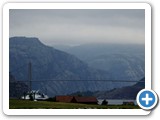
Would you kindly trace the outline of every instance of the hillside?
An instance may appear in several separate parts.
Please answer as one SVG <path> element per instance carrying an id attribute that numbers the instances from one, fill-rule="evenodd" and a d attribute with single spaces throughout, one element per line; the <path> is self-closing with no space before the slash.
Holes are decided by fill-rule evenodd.
<path id="1" fill-rule="evenodd" d="M 139 81 L 139 82 L 132 86 L 129 86 L 115 89 L 105 92 L 98 92 L 94 95 L 100 98 L 111 99 L 136 99 L 136 97 L 139 91 L 145 88 L 145 78 L 144 78 Z"/>
<path id="2" fill-rule="evenodd" d="M 9 75 L 9 97 L 12 98 L 18 98 L 25 93 L 26 93 L 26 92 L 28 89 L 28 85 L 22 82 L 18 81 L 17 82 L 15 78 L 12 74 L 11 76 L 11 72 Z"/>

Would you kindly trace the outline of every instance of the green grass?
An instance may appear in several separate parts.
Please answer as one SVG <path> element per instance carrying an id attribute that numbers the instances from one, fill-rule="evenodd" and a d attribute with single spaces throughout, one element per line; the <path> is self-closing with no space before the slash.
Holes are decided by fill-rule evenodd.
<path id="1" fill-rule="evenodd" d="M 141 109 L 137 106 L 125 105 L 93 105 L 87 104 L 71 103 L 65 103 L 57 102 L 41 101 L 34 101 L 24 100 L 10 99 L 9 102 L 9 109 Z"/>

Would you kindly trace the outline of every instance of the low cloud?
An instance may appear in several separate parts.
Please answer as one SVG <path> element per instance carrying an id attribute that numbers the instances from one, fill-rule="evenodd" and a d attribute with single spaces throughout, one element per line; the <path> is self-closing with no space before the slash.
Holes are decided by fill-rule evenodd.
<path id="1" fill-rule="evenodd" d="M 140 44 L 144 44 L 145 40 L 145 29 L 144 25 L 145 23 L 144 10 L 10 10 L 10 37 L 15 36 L 22 36 L 37 37 L 41 39 L 43 43 L 50 44 L 81 44 L 97 42 L 106 43 L 123 43 Z"/>

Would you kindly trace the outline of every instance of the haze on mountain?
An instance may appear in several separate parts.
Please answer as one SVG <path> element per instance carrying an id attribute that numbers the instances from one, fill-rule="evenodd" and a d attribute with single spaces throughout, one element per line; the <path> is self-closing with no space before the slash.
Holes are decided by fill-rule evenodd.
<path id="1" fill-rule="evenodd" d="M 107 71 L 110 75 L 113 81 L 114 80 L 131 80 L 133 81 L 142 79 L 145 75 L 145 47 L 142 43 L 141 45 L 139 44 L 84 44 L 86 45 L 82 45 L 71 47 L 65 47 L 61 48 L 56 46 L 56 48 L 58 48 L 64 51 L 77 57 L 81 60 L 87 63 L 90 67 L 101 70 Z M 127 84 L 130 85 L 134 83 L 129 83 Z"/>

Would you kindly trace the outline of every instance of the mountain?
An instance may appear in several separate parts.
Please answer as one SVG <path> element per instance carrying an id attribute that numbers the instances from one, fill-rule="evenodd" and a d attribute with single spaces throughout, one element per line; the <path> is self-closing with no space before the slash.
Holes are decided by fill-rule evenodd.
<path id="1" fill-rule="evenodd" d="M 99 91 L 93 92 L 89 91 L 81 92 L 72 93 L 71 95 L 78 96 L 76 95 L 87 96 L 94 96 L 100 99 L 131 99 L 135 100 L 137 95 L 139 91 L 145 88 L 145 78 L 143 78 L 135 84 L 131 86 L 128 86 L 119 88 L 115 88 L 111 90 L 107 91 Z"/>
<path id="2" fill-rule="evenodd" d="M 73 55 L 77 57 L 88 64 L 89 66 L 94 68 L 96 69 L 103 70 L 109 73 L 113 81 L 114 80 L 124 80 L 137 81 L 144 77 L 145 75 L 145 47 L 144 45 L 136 44 L 102 44 L 98 43 L 100 44 L 87 44 L 71 47 L 66 48 L 66 52 Z M 122 84 L 122 85 L 126 84 L 127 85 L 132 85 L 135 83 L 118 83 L 118 85 Z"/>
<path id="3" fill-rule="evenodd" d="M 15 37 L 10 38 L 10 64 L 11 72 L 13 68 L 14 69 L 18 68 L 18 66 L 21 66 L 25 64 L 27 65 L 30 61 L 32 63 L 33 69 L 33 73 L 34 73 L 32 77 L 34 79 L 57 79 L 64 79 L 69 80 L 67 79 L 73 80 L 75 79 L 80 80 L 85 79 L 83 80 L 96 79 L 102 79 L 107 77 L 107 75 L 103 73 L 93 69 L 89 68 L 88 65 L 74 56 L 58 50 L 48 46 L 43 45 L 37 38 L 36 38 Z M 24 78 L 22 79 L 27 79 L 27 74 L 20 74 L 17 79 Z M 34 65 L 35 67 L 40 69 L 34 69 Z M 37 76 L 37 72 L 39 73 Z"/>
<path id="4" fill-rule="evenodd" d="M 78 91 L 85 91 L 89 90 L 91 91 L 102 90 L 106 90 L 114 88 L 115 86 L 113 83 L 109 82 L 103 82 L 100 80 L 107 80 L 111 79 L 109 75 L 106 71 L 101 70 L 97 70 L 88 66 L 87 64 L 73 55 L 67 53 L 56 49 L 52 47 L 47 46 L 40 42 L 41 41 L 37 38 L 19 37 L 11 37 L 9 40 L 9 63 L 10 73 L 14 76 L 17 81 L 23 81 L 28 84 L 29 68 L 29 63 L 31 63 L 31 69 L 30 71 L 32 75 L 32 89 L 39 89 L 43 91 L 46 91 L 49 96 L 59 95 L 62 94 L 66 94 Z M 96 80 L 96 82 L 94 81 L 86 81 L 89 80 Z"/>
<path id="5" fill-rule="evenodd" d="M 145 88 L 145 78 L 142 78 L 141 80 L 134 85 L 120 88 L 116 88 L 106 92 L 98 92 L 94 95 L 100 98 L 109 99 L 136 99 L 136 97 L 139 91 Z"/>

